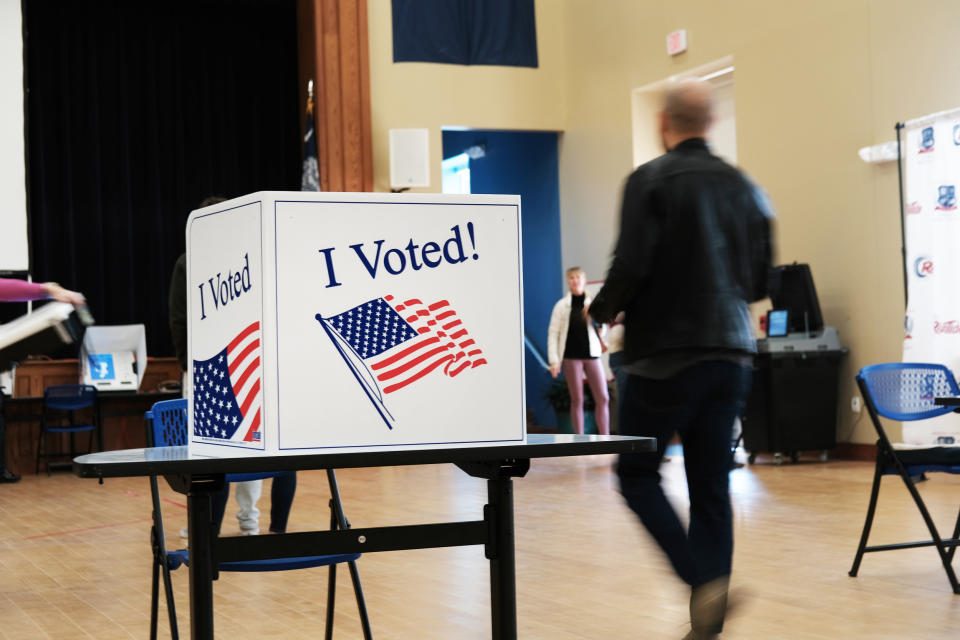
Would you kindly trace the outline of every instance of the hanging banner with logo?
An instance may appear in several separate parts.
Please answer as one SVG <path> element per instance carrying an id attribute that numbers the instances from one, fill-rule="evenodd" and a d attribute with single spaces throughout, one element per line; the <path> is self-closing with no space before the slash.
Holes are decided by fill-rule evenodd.
<path id="1" fill-rule="evenodd" d="M 956 375 L 960 370 L 960 281 L 960 212 L 957 199 L 960 186 L 960 108 L 931 115 L 904 123 L 905 140 L 901 151 L 904 163 L 904 216 L 908 298 L 903 355 L 904 362 L 929 362 L 946 364 Z M 903 423 L 903 442 L 918 444 L 954 444 L 960 441 L 960 415 L 948 414 L 935 419 Z"/>

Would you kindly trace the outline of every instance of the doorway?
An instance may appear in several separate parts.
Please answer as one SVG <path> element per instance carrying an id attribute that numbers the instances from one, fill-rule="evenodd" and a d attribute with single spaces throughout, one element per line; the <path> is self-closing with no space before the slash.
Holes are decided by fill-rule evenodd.
<path id="1" fill-rule="evenodd" d="M 711 84 L 714 90 L 714 121 L 708 133 L 708 141 L 712 151 L 732 165 L 737 166 L 736 120 L 735 115 L 734 80 L 735 69 L 732 55 L 631 91 L 633 144 L 633 162 L 636 167 L 662 154 L 663 150 L 657 125 L 657 114 L 661 110 L 663 93 L 670 82 L 687 78 L 699 78 Z"/>
<path id="2" fill-rule="evenodd" d="M 442 132 L 444 193 L 518 194 L 521 198 L 521 214 L 524 333 L 525 337 L 526 405 L 533 424 L 549 429 L 556 429 L 556 417 L 545 396 L 551 378 L 545 369 L 547 332 L 551 311 L 557 300 L 563 295 L 559 198 L 558 132 L 486 130 L 445 128 Z"/>

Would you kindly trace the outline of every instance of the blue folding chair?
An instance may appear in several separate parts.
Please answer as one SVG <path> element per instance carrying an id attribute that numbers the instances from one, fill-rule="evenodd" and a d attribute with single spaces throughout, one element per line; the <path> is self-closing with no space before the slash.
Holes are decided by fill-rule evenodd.
<path id="1" fill-rule="evenodd" d="M 359 611 L 364 638 L 368 640 L 372 637 L 356 561 L 360 557 L 359 553 L 341 554 L 229 562 L 221 562 L 217 568 L 223 572 L 253 572 L 280 571 L 325 566 L 329 567 L 325 639 L 332 639 L 337 564 L 348 563 Z M 150 481 L 153 509 L 153 524 L 151 530 L 151 541 L 153 552 L 151 639 L 156 640 L 159 599 L 159 576 L 162 572 L 172 639 L 179 640 L 170 572 L 190 563 L 189 549 L 166 551 L 157 476 L 152 475 Z M 150 411 L 146 412 L 148 444 L 155 447 L 172 446 L 183 446 L 187 444 L 187 398 L 155 403 Z M 348 529 L 349 525 L 344 515 L 334 471 L 328 469 L 327 473 L 331 494 L 331 529 Z M 226 482 L 234 482 L 276 477 L 280 472 L 226 474 Z"/>
<path id="2" fill-rule="evenodd" d="M 864 553 L 880 551 L 931 546 L 936 547 L 954 594 L 960 594 L 960 585 L 951 564 L 960 534 L 960 512 L 950 538 L 941 537 L 913 480 L 929 472 L 942 472 L 960 474 L 960 446 L 932 446 L 924 448 L 895 448 L 885 433 L 880 417 L 901 421 L 911 421 L 931 418 L 951 412 L 953 408 L 935 405 L 934 398 L 960 395 L 960 389 L 951 371 L 943 365 L 920 363 L 887 363 L 868 366 L 861 369 L 856 379 L 871 419 L 878 435 L 876 464 L 869 506 L 858 549 L 849 576 L 856 577 Z M 931 539 L 923 541 L 866 546 L 875 513 L 881 476 L 891 474 L 899 475 L 917 506 L 931 535 Z"/>
<path id="3" fill-rule="evenodd" d="M 40 430 L 37 450 L 36 471 L 40 472 L 40 460 L 44 458 L 48 459 L 46 466 L 48 475 L 51 467 L 50 458 L 67 457 L 71 461 L 77 455 L 75 438 L 77 433 L 89 432 L 88 450 L 92 452 L 94 432 L 99 428 L 97 400 L 97 390 L 94 386 L 78 384 L 48 386 L 44 391 Z M 48 434 L 69 434 L 69 451 L 45 451 L 44 443 Z M 83 415 L 89 414 L 89 420 L 84 420 L 78 423 L 77 412 L 84 410 Z M 66 462 L 62 464 L 69 466 L 72 463 Z"/>

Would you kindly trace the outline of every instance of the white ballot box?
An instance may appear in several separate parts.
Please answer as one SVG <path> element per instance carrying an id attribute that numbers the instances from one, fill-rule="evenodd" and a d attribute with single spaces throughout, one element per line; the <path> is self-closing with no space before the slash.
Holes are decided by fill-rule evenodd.
<path id="1" fill-rule="evenodd" d="M 519 196 L 282 192 L 259 192 L 192 212 L 187 224 L 188 357 L 191 367 L 190 453 L 219 456 L 515 444 L 526 441 Z"/>
<path id="2" fill-rule="evenodd" d="M 98 326 L 88 328 L 81 346 L 80 356 L 81 370 L 81 379 L 83 383 L 95 386 L 100 391 L 138 391 L 147 365 L 147 357 L 144 324 L 130 325 Z"/>

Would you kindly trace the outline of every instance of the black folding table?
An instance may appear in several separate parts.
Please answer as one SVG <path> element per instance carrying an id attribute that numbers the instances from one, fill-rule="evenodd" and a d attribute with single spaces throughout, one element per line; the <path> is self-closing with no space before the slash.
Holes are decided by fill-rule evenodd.
<path id="1" fill-rule="evenodd" d="M 191 457 L 186 447 L 167 447 L 98 452 L 75 458 L 73 472 L 82 477 L 97 478 L 163 475 L 174 490 L 187 496 L 189 538 L 191 639 L 213 640 L 213 583 L 220 562 L 343 553 L 385 551 L 483 544 L 490 565 L 492 636 L 495 640 L 513 640 L 517 638 L 513 495 L 513 478 L 525 476 L 533 458 L 655 451 L 656 439 L 621 436 L 530 434 L 527 444 L 409 450 L 223 458 Z M 224 487 L 224 474 L 266 471 L 396 466 L 453 463 L 469 475 L 488 480 L 488 503 L 483 508 L 483 519 L 471 521 L 292 533 L 266 536 L 216 537 L 211 523 L 211 495 Z"/>

